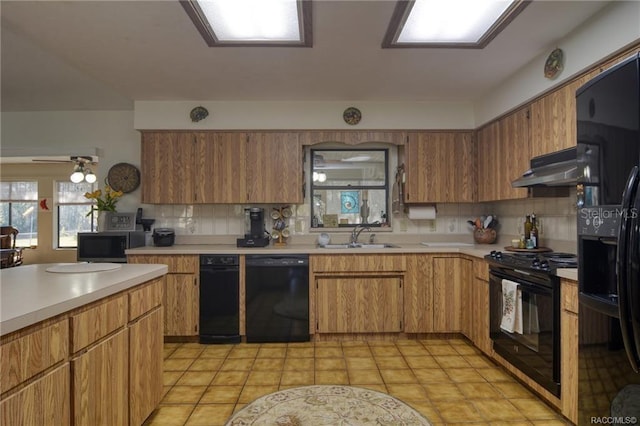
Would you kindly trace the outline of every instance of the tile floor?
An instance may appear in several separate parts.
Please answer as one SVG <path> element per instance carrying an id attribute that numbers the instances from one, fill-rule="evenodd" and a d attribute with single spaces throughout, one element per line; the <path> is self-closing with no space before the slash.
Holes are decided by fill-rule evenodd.
<path id="1" fill-rule="evenodd" d="M 212 345 L 202 345 L 195 343 L 165 344 L 164 381 L 164 397 L 159 407 L 144 425 L 222 425 L 230 415 L 258 397 L 285 388 L 317 384 L 345 384 L 373 389 L 393 395 L 421 412 L 433 425 L 456 424 L 493 425 L 501 424 L 518 425 L 567 425 L 562 417 L 466 341 L 462 339 L 429 340 L 317 342 L 312 343 Z"/>

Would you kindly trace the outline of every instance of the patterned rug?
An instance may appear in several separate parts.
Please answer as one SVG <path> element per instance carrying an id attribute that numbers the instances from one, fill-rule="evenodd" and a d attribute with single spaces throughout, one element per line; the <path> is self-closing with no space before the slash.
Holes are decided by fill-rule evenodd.
<path id="1" fill-rule="evenodd" d="M 346 386 L 327 386 L 315 385 L 288 389 L 264 396 L 247 405 L 228 420 L 226 426 L 252 425 L 257 426 L 321 426 L 325 425 L 338 426 L 378 425 L 385 426 L 430 426 L 429 422 L 419 413 L 404 403 L 389 395 L 368 389 Z"/>

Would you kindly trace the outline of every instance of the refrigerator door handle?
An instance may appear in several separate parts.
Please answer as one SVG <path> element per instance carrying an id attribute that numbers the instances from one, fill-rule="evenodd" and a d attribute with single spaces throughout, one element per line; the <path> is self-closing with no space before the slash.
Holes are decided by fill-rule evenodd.
<path id="1" fill-rule="evenodd" d="M 637 188 L 638 174 L 638 166 L 634 166 L 631 171 L 623 192 L 622 209 L 622 215 L 618 231 L 618 245 L 616 259 L 616 267 L 618 302 L 618 306 L 622 338 L 629 361 L 634 371 L 639 373 L 635 340 L 633 336 L 633 327 L 628 314 L 630 308 L 628 291 L 627 293 L 628 277 L 627 269 L 629 257 L 629 247 L 630 215 L 625 214 L 630 211 L 633 199 Z"/>
<path id="2" fill-rule="evenodd" d="M 636 362 L 640 367 L 640 220 L 638 216 L 640 212 L 640 184 L 638 185 L 634 199 L 630 205 L 630 210 L 626 212 L 629 226 L 628 233 L 628 242 L 626 263 L 627 287 L 627 293 L 629 304 L 629 316 L 633 331 L 633 336 L 635 343 L 635 350 Z"/>

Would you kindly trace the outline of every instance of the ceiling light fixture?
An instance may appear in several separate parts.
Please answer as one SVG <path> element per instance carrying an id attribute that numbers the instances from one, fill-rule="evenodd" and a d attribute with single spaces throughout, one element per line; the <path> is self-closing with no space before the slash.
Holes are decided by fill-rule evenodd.
<path id="1" fill-rule="evenodd" d="M 312 47 L 311 12 L 311 0 L 180 0 L 181 4 L 209 46 L 291 46 Z"/>
<path id="2" fill-rule="evenodd" d="M 83 181 L 90 183 L 95 183 L 97 179 L 96 175 L 92 171 L 88 166 L 88 165 L 92 163 L 92 157 L 86 157 L 74 156 L 70 159 L 75 162 L 74 166 L 73 171 L 70 177 L 71 182 L 75 183 L 79 183 Z"/>
<path id="3" fill-rule="evenodd" d="M 399 47 L 438 47 L 461 48 L 483 48 L 505 28 L 532 0 L 459 0 L 453 1 L 427 0 L 400 0 L 396 5 L 390 24 L 382 44 L 384 48 Z"/>

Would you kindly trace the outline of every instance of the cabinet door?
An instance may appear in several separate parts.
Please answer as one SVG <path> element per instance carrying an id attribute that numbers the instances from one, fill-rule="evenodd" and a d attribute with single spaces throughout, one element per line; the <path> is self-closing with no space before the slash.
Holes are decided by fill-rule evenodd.
<path id="1" fill-rule="evenodd" d="M 156 204 L 190 204 L 196 202 L 195 181 L 195 138 L 192 133 L 184 132 L 144 132 L 142 136 L 141 151 L 141 202 Z"/>
<path id="2" fill-rule="evenodd" d="M 127 330 L 123 330 L 108 338 L 72 360 L 73 410 L 74 425 L 80 426 L 107 425 L 128 425 L 128 347 Z"/>
<path id="3" fill-rule="evenodd" d="M 427 132 L 423 133 L 410 133 L 405 148 L 405 163 L 406 177 L 404 197 L 406 203 L 441 202 L 469 202 L 474 201 L 475 187 L 475 175 L 473 139 L 471 132 Z"/>
<path id="4" fill-rule="evenodd" d="M 245 203 L 247 194 L 246 187 L 246 173 L 247 165 L 254 166 L 246 161 L 246 133 L 225 132 L 217 133 L 201 133 L 197 135 L 197 149 L 196 186 L 197 199 L 201 203 Z"/>
<path id="5" fill-rule="evenodd" d="M 163 388 L 163 338 L 162 327 L 163 321 L 162 308 L 157 308 L 130 325 L 129 332 L 129 425 L 141 425 L 160 402 L 162 398 Z"/>
<path id="6" fill-rule="evenodd" d="M 400 332 L 402 328 L 402 278 L 398 276 L 357 276 L 352 277 L 316 277 L 317 331 L 321 333 L 360 333 L 383 332 Z"/>
<path id="7" fill-rule="evenodd" d="M 462 303 L 462 281 L 472 279 L 472 261 L 455 257 L 433 257 L 433 289 L 434 311 L 434 332 L 458 332 L 462 331 L 462 319 L 461 315 Z"/>
<path id="8" fill-rule="evenodd" d="M 6 399 L 0 402 L 0 424 L 5 425 L 39 426 L 46 425 L 58 425 L 62 426 L 70 424 L 70 371 L 69 362 L 64 364 L 45 375 Z"/>
<path id="9" fill-rule="evenodd" d="M 498 200 L 498 189 L 495 183 L 498 178 L 496 164 L 498 151 L 499 135 L 499 127 L 497 122 L 493 122 L 484 127 L 477 132 L 477 185 L 478 201 L 482 202 L 487 201 Z"/>
<path id="10" fill-rule="evenodd" d="M 246 166 L 247 172 L 247 203 L 303 203 L 302 184 L 302 152 L 297 133 L 264 132 L 266 133 L 251 133 L 248 137 Z"/>
<path id="11" fill-rule="evenodd" d="M 404 333 L 427 333 L 433 331 L 433 298 L 432 275 L 432 256 L 418 254 L 420 255 L 405 255 L 406 259 L 406 270 L 404 282 L 404 291 L 403 295 L 404 303 Z"/>
<path id="12" fill-rule="evenodd" d="M 166 285 L 164 296 L 165 317 L 164 320 L 164 330 L 166 336 L 194 336 L 198 335 L 199 308 L 199 293 L 198 282 L 196 276 L 192 274 L 167 274 Z"/>
<path id="13" fill-rule="evenodd" d="M 475 277 L 472 283 L 471 299 L 472 301 L 472 340 L 475 345 L 486 354 L 490 354 L 492 350 L 492 345 L 490 337 L 489 308 L 489 286 L 488 282 Z"/>

